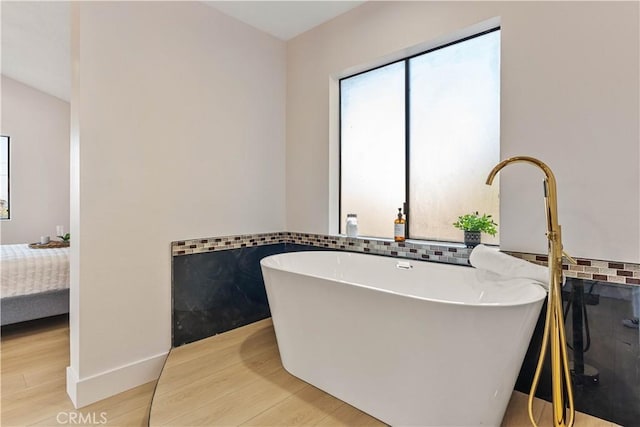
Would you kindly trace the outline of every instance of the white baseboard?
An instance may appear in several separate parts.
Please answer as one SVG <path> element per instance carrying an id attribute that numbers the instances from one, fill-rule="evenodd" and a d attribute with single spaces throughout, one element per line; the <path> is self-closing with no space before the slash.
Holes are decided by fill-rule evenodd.
<path id="1" fill-rule="evenodd" d="M 90 404 L 138 386 L 157 379 L 160 374 L 168 353 L 166 352 L 94 375 L 80 379 L 75 371 L 71 366 L 67 367 L 67 393 L 72 401 L 76 409 L 86 406 Z"/>

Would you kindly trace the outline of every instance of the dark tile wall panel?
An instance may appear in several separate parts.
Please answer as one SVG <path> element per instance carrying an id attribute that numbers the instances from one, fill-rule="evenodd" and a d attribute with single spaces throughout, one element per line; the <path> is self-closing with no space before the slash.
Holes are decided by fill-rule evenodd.
<path id="1" fill-rule="evenodd" d="M 223 332 L 269 317 L 270 313 L 259 264 L 261 258 L 285 251 L 285 243 L 276 244 L 238 249 L 196 254 L 180 257 L 173 257 L 173 346 L 178 346 Z"/>
<path id="2" fill-rule="evenodd" d="M 564 288 L 564 305 L 566 312 L 565 322 L 570 358 L 584 375 L 576 375 L 574 366 L 574 394 L 576 410 L 629 427 L 640 426 L 640 336 L 638 328 L 629 327 L 640 314 L 640 287 L 612 284 L 604 282 L 569 278 Z M 543 334 L 545 306 L 539 320 L 515 388 L 528 395 L 535 370 Z M 537 396 L 550 402 L 551 397 L 549 360 L 547 360 L 542 374 Z"/>
<path id="3" fill-rule="evenodd" d="M 264 283 L 259 261 L 266 256 L 285 252 L 317 250 L 324 249 L 305 245 L 277 243 L 267 245 L 193 254 L 189 256 L 173 257 L 172 316 L 172 346 L 178 346 L 234 329 L 270 316 Z"/>

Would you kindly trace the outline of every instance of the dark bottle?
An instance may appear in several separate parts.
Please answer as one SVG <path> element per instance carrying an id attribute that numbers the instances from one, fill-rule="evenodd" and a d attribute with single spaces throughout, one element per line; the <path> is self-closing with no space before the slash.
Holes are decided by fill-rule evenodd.
<path id="1" fill-rule="evenodd" d="M 406 221 L 403 217 L 402 208 L 398 208 L 399 212 L 398 211 L 397 217 L 394 222 L 394 241 L 399 242 L 405 242 L 405 229 Z"/>

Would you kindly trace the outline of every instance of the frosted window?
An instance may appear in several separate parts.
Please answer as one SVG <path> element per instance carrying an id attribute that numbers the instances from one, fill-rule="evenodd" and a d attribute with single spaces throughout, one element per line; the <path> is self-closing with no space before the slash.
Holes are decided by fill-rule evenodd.
<path id="1" fill-rule="evenodd" d="M 1 136 L 0 139 L 0 219 L 9 219 L 9 138 L 5 136 Z"/>
<path id="2" fill-rule="evenodd" d="M 463 241 L 463 232 L 451 226 L 458 216 L 476 211 L 489 214 L 499 223 L 498 180 L 491 186 L 485 186 L 486 175 L 500 159 L 500 30 L 496 30 L 341 80 L 341 155 L 340 230 L 344 233 L 347 213 L 358 214 L 359 234 L 364 236 L 393 237 L 393 221 L 398 209 L 406 200 L 409 205 L 408 226 L 409 238 L 450 241 Z M 498 237 L 483 235 L 483 243 L 498 243 Z"/>
<path id="3" fill-rule="evenodd" d="M 498 180 L 490 187 L 485 184 L 487 174 L 499 160 L 500 70 L 500 31 L 490 33 L 410 59 L 410 192 L 409 196 L 411 209 L 410 224 L 411 237 L 417 238 L 459 241 L 463 239 L 462 231 L 453 228 L 452 224 L 459 215 L 476 211 L 492 214 L 499 224 Z M 498 239 L 483 234 L 483 243 L 497 243 Z"/>
<path id="4" fill-rule="evenodd" d="M 351 213 L 357 214 L 359 236 L 393 237 L 393 221 L 406 196 L 405 187 L 405 63 L 401 62 L 388 65 L 365 73 L 341 80 L 340 84 L 341 120 L 341 198 L 340 221 L 341 232 L 345 232 L 346 214 Z"/>

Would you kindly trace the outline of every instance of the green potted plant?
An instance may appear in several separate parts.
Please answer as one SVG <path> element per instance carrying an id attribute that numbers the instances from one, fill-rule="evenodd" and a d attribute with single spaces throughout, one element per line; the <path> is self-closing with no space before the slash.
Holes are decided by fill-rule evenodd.
<path id="1" fill-rule="evenodd" d="M 464 231 L 464 242 L 467 247 L 475 247 L 481 242 L 481 233 L 484 232 L 492 236 L 496 235 L 497 231 L 496 227 L 498 224 L 494 222 L 491 215 L 483 214 L 481 217 L 477 211 L 475 213 L 467 214 L 458 217 L 457 221 L 453 223 L 453 226 Z"/>

